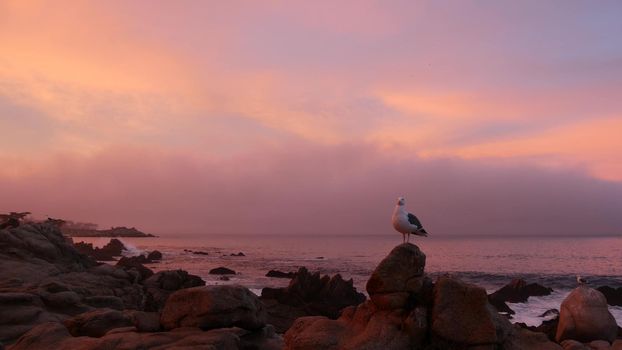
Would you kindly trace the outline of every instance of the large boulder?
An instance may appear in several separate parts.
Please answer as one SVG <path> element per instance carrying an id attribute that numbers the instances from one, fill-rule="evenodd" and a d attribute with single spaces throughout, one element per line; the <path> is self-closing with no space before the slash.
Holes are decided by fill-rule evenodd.
<path id="1" fill-rule="evenodd" d="M 366 289 L 372 301 L 379 307 L 383 309 L 394 309 L 406 307 L 408 303 L 415 304 L 417 297 L 421 303 L 424 298 L 425 285 L 431 286 L 431 281 L 425 277 L 424 272 L 426 256 L 415 244 L 405 243 L 394 248 L 380 263 L 373 272 L 366 285 Z"/>
<path id="2" fill-rule="evenodd" d="M 434 335 L 455 343 L 471 345 L 488 344 L 499 344 L 503 342 L 509 333 L 511 325 L 504 317 L 500 316 L 494 307 L 488 303 L 486 291 L 481 287 L 463 282 L 457 279 L 447 276 L 442 276 L 437 279 L 434 288 L 434 300 L 432 309 L 431 328 Z"/>
<path id="3" fill-rule="evenodd" d="M 252 330 L 262 328 L 266 323 L 266 311 L 258 297 L 244 287 L 236 285 L 218 285 L 214 286 L 197 287 L 180 290 L 170 295 L 162 312 L 160 322 L 165 329 L 172 329 L 180 327 L 198 327 L 202 329 L 210 329 L 228 327 L 238 327 Z"/>
<path id="4" fill-rule="evenodd" d="M 556 340 L 560 342 L 566 339 L 571 339 L 583 342 L 589 342 L 595 340 L 605 340 L 612 342 L 616 339 L 617 333 L 617 325 L 615 319 L 609 311 L 606 298 L 602 293 L 592 288 L 583 285 L 574 289 L 564 300 L 561 305 L 560 311 L 559 322 L 556 335 Z"/>

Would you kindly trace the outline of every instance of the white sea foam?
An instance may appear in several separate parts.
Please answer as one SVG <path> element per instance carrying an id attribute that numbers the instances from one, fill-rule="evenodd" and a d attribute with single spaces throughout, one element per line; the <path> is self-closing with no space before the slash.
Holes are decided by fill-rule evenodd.
<path id="1" fill-rule="evenodd" d="M 146 251 L 140 249 L 136 246 L 130 243 L 125 240 L 120 239 L 120 240 L 123 244 L 125 246 L 126 250 L 121 253 L 123 254 L 121 255 L 130 257 L 131 256 L 137 256 L 142 254 Z"/>

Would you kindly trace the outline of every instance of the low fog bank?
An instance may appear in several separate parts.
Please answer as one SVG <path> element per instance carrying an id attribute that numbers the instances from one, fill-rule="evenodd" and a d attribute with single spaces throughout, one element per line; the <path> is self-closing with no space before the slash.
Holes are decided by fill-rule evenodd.
<path id="1" fill-rule="evenodd" d="M 369 145 L 326 146 L 306 146 L 293 149 L 269 149 L 227 159 L 205 160 L 195 156 L 136 149 L 110 150 L 89 158 L 56 157 L 29 175 L 0 179 L 0 211 L 28 210 L 40 216 L 46 215 L 80 221 L 98 222 L 103 227 L 114 225 L 135 226 L 148 232 L 159 234 L 379 234 L 391 231 L 390 216 L 397 196 L 405 195 L 408 209 L 420 217 L 429 232 L 435 235 L 597 235 L 622 233 L 622 184 L 595 180 L 577 170 L 550 170 L 524 165 L 451 159 L 429 160 L 398 157 Z"/>

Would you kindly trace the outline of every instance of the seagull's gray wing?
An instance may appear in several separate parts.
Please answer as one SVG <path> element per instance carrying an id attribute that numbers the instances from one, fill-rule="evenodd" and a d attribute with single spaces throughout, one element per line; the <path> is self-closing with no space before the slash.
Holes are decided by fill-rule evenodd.
<path id="1" fill-rule="evenodd" d="M 421 223 L 417 217 L 411 213 L 408 213 L 408 219 L 410 224 L 417 226 L 417 228 L 422 228 L 422 224 Z"/>

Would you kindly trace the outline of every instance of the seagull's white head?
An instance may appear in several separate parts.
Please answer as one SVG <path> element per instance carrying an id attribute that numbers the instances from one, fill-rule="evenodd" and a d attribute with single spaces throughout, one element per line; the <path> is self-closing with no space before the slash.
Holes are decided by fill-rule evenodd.
<path id="1" fill-rule="evenodd" d="M 401 206 L 405 205 L 405 198 L 403 197 L 398 197 L 397 205 Z"/>

